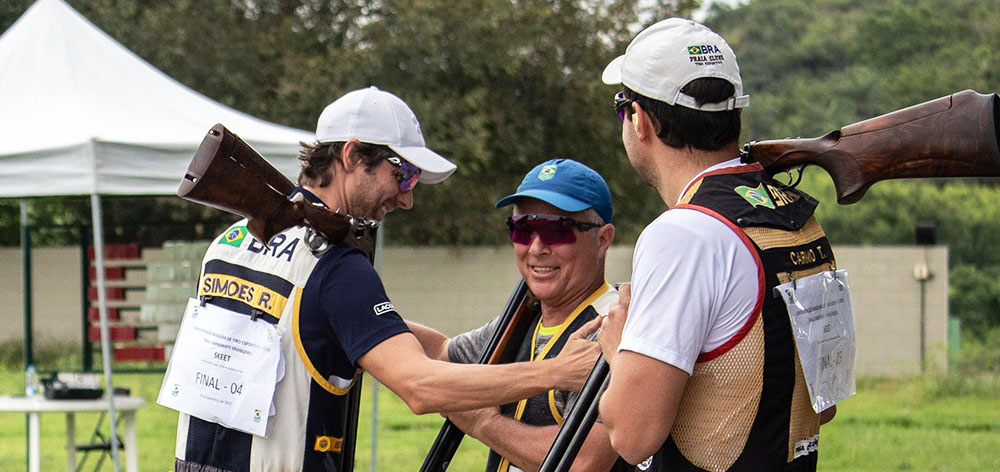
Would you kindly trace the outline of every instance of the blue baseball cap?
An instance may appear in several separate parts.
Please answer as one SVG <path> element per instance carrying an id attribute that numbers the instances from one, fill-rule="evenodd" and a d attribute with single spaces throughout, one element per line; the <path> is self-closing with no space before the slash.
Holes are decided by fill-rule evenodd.
<path id="1" fill-rule="evenodd" d="M 606 223 L 612 223 L 613 210 L 610 191 L 605 181 L 597 172 L 578 162 L 570 159 L 554 159 L 542 163 L 531 170 L 524 178 L 514 194 L 502 198 L 495 204 L 498 209 L 515 203 L 517 198 L 528 197 L 538 199 L 567 212 L 578 212 L 593 208 Z"/>

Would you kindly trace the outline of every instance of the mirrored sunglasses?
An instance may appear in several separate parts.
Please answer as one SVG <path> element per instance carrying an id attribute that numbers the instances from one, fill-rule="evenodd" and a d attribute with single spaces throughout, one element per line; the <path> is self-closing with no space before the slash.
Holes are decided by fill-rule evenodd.
<path id="1" fill-rule="evenodd" d="M 635 101 L 625 97 L 624 92 L 620 91 L 614 96 L 614 106 L 619 118 L 621 122 L 624 122 L 626 118 L 626 111 L 631 116 L 631 104 Z"/>
<path id="2" fill-rule="evenodd" d="M 530 245 L 532 241 L 532 233 L 537 234 L 543 244 L 552 245 L 572 244 L 576 242 L 575 228 L 581 231 L 585 231 L 602 226 L 601 224 L 581 222 L 565 216 L 542 214 L 526 214 L 507 218 L 507 225 L 510 238 L 513 243 L 525 245 Z"/>
<path id="3" fill-rule="evenodd" d="M 393 172 L 399 184 L 399 188 L 401 192 L 407 192 L 413 190 L 419 180 L 421 170 L 404 159 L 395 156 L 385 159 L 392 165 L 398 169 Z"/>

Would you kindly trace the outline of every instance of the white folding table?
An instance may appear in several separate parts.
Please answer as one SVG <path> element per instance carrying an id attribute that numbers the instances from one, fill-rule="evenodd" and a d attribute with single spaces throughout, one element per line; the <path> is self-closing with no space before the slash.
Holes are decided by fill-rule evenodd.
<path id="1" fill-rule="evenodd" d="M 55 413 L 62 412 L 66 414 L 66 431 L 67 471 L 75 472 L 77 447 L 75 439 L 75 413 L 107 411 L 108 405 L 108 398 L 81 400 L 52 400 L 41 397 L 0 397 L 0 412 L 19 412 L 28 414 L 28 464 L 29 472 L 40 472 L 40 413 Z M 136 443 L 136 411 L 145 405 L 143 398 L 127 396 L 114 396 L 115 410 L 123 416 L 125 428 L 124 448 L 125 452 L 125 469 L 129 472 L 138 472 L 138 459 Z"/>

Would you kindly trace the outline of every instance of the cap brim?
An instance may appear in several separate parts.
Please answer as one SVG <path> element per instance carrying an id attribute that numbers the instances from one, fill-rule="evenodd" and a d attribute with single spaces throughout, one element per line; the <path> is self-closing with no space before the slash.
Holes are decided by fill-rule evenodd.
<path id="1" fill-rule="evenodd" d="M 433 151 L 425 147 L 405 147 L 390 145 L 387 146 L 406 160 L 421 170 L 419 182 L 426 184 L 434 184 L 442 182 L 446 179 L 457 169 L 456 165 Z"/>
<path id="2" fill-rule="evenodd" d="M 517 199 L 526 197 L 538 199 L 564 211 L 571 212 L 576 212 L 583 211 L 592 207 L 592 205 L 556 192 L 545 190 L 533 189 L 510 195 L 501 199 L 496 204 L 497 209 L 515 203 Z"/>
<path id="3" fill-rule="evenodd" d="M 622 84 L 622 78 L 621 71 L 623 62 L 625 58 L 625 55 L 620 55 L 609 63 L 604 70 L 601 78 L 603 83 L 610 85 Z"/>

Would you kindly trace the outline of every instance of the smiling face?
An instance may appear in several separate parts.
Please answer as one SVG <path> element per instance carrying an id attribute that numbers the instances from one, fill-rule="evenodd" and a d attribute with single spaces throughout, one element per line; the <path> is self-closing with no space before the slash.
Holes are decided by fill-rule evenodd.
<path id="1" fill-rule="evenodd" d="M 530 244 L 513 243 L 517 266 L 531 291 L 542 303 L 543 310 L 554 308 L 563 308 L 571 311 L 590 294 L 604 283 L 604 264 L 606 252 L 613 238 L 615 228 L 608 223 L 598 228 L 582 231 L 574 228 L 576 239 L 575 243 L 552 245 L 543 243 L 536 233 L 532 233 Z M 520 198 L 515 206 L 514 217 L 526 214 L 542 214 L 568 216 L 578 221 L 594 223 L 599 221 L 594 211 L 570 213 L 534 198 Z"/>
<path id="2" fill-rule="evenodd" d="M 366 169 L 364 165 L 358 164 L 351 169 L 346 177 L 346 194 L 347 206 L 346 211 L 353 216 L 380 221 L 390 212 L 397 208 L 408 209 L 413 206 L 413 190 L 404 192 L 400 190 L 399 182 L 395 175 L 396 167 L 384 160 L 370 169 Z"/>

